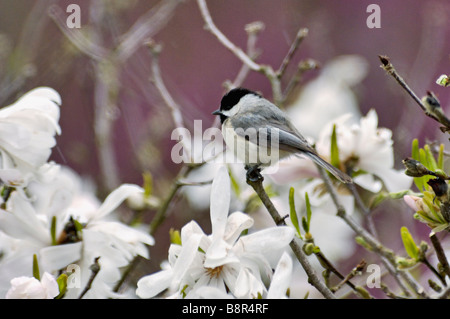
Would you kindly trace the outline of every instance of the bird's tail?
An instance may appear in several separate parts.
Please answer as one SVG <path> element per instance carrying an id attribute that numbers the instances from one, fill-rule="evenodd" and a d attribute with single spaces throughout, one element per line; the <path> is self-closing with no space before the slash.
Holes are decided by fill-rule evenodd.
<path id="1" fill-rule="evenodd" d="M 311 159 L 317 164 L 328 171 L 332 174 L 343 183 L 353 183 L 353 182 L 352 178 L 340 170 L 321 158 L 319 155 L 309 152 L 305 153 L 303 153 Z"/>

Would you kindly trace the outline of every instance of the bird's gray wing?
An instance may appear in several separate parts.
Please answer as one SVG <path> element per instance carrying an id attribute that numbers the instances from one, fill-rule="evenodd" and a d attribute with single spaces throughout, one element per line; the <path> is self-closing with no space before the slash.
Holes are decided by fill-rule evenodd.
<path id="1" fill-rule="evenodd" d="M 273 146 L 272 143 L 278 143 L 278 148 L 283 151 L 294 152 L 310 152 L 315 154 L 314 150 L 308 143 L 304 137 L 299 133 L 282 112 L 282 111 L 275 107 L 277 109 L 269 108 L 264 108 L 264 114 L 255 110 L 251 110 L 247 112 L 242 112 L 230 118 L 231 123 L 237 134 L 258 145 Z"/>

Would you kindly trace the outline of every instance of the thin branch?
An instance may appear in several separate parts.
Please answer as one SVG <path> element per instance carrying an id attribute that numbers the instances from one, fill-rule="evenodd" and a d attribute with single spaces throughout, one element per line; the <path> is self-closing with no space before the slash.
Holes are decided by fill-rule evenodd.
<path id="1" fill-rule="evenodd" d="M 419 261 L 422 263 L 439 279 L 444 286 L 447 286 L 445 279 L 436 269 L 436 268 L 432 266 L 426 257 L 425 256 Z"/>
<path id="2" fill-rule="evenodd" d="M 94 60 L 99 61 L 105 58 L 108 54 L 108 50 L 97 44 L 89 40 L 86 35 L 81 32 L 80 29 L 74 28 L 68 28 L 66 22 L 66 16 L 62 9 L 57 5 L 53 5 L 49 7 L 48 12 L 49 15 L 56 24 L 60 30 L 67 38 L 72 44 L 82 52 L 89 57 Z"/>
<path id="3" fill-rule="evenodd" d="M 387 260 L 393 266 L 388 268 L 392 271 L 396 266 L 395 253 L 381 244 L 375 237 L 358 224 L 346 213 L 345 209 L 339 201 L 337 194 L 328 175 L 322 167 L 318 167 L 319 171 L 333 202 L 337 209 L 337 215 L 345 221 L 350 228 L 363 239 L 372 249 L 376 253 Z M 428 298 L 428 296 L 422 287 L 406 272 L 399 272 L 395 271 L 395 274 L 397 274 L 403 278 L 411 288 L 417 296 L 424 298 Z M 394 275 L 394 271 L 390 273 Z"/>
<path id="4" fill-rule="evenodd" d="M 309 262 L 307 257 L 305 253 L 302 249 L 298 243 L 295 239 L 291 241 L 290 246 L 297 258 L 307 274 L 309 283 L 315 287 L 325 298 L 330 299 L 336 299 L 336 296 L 332 292 L 319 278 Z M 247 178 L 247 182 L 254 190 L 259 197 L 271 216 L 274 221 L 277 225 L 286 225 L 284 218 L 280 215 L 275 207 L 264 189 L 263 184 L 263 178 L 261 177 L 254 180 Z"/>
<path id="5" fill-rule="evenodd" d="M 82 299 L 85 295 L 91 288 L 92 284 L 94 280 L 98 274 L 101 268 L 99 262 L 100 257 L 96 257 L 94 260 L 94 263 L 90 266 L 91 274 L 90 278 L 89 278 L 88 282 L 85 287 L 81 294 L 79 295 L 78 299 Z"/>
<path id="6" fill-rule="evenodd" d="M 450 266 L 446 256 L 443 248 L 438 238 L 437 237 L 436 233 L 432 232 L 429 237 L 436 253 L 438 259 L 440 263 L 445 274 L 450 278 Z"/>
<path id="7" fill-rule="evenodd" d="M 356 188 L 355 184 L 348 184 L 347 186 L 350 190 L 354 198 L 357 205 L 361 211 L 364 217 L 366 218 L 368 227 L 371 234 L 374 238 L 378 240 L 378 237 L 374 222 L 369 209 L 364 203 L 361 198 Z M 402 290 L 406 296 L 411 296 L 407 288 L 404 284 L 400 277 L 399 272 L 393 259 L 387 258 L 387 256 L 380 255 L 381 260 L 384 265 L 388 271 L 392 276 Z"/>
<path id="8" fill-rule="evenodd" d="M 159 56 L 163 47 L 151 40 L 146 41 L 147 48 L 148 47 L 152 57 L 152 63 L 151 67 L 152 73 L 152 79 L 153 83 L 159 92 L 166 105 L 169 109 L 175 126 L 175 130 L 177 130 L 179 134 L 182 138 L 181 142 L 183 146 L 185 160 L 191 162 L 193 161 L 190 146 L 186 144 L 189 139 L 184 134 L 185 130 L 184 129 L 185 127 L 182 114 L 180 110 L 180 107 L 172 97 L 164 83 L 159 65 Z"/>
<path id="9" fill-rule="evenodd" d="M 297 32 L 296 37 L 289 50 L 286 56 L 283 60 L 282 63 L 279 68 L 276 72 L 277 76 L 281 79 L 286 69 L 294 54 L 303 40 L 308 34 L 308 29 L 306 28 L 302 28 Z"/>
<path id="10" fill-rule="evenodd" d="M 340 278 L 343 280 L 340 283 L 333 288 L 333 291 L 337 291 L 342 288 L 343 285 L 346 284 L 351 284 L 352 289 L 358 292 L 358 291 L 354 285 L 349 281 L 357 275 L 361 273 L 366 266 L 367 264 L 363 259 L 357 266 L 353 268 L 351 272 L 344 278 Z"/>
<path id="11" fill-rule="evenodd" d="M 425 106 L 420 99 L 407 84 L 401 76 L 400 76 L 391 63 L 389 57 L 380 55 L 378 56 L 382 64 L 381 67 L 399 83 L 405 90 L 414 100 L 425 113 L 427 111 Z"/>
<path id="12" fill-rule="evenodd" d="M 162 223 L 166 219 L 169 207 L 175 197 L 178 193 L 180 189 L 183 185 L 177 182 L 180 180 L 185 178 L 196 166 L 192 165 L 184 165 L 180 171 L 173 184 L 168 194 L 160 206 L 158 210 L 150 223 L 150 227 L 149 231 L 150 235 L 154 235 L 156 230 Z"/>
<path id="13" fill-rule="evenodd" d="M 223 45 L 238 57 L 241 61 L 247 65 L 254 71 L 261 72 L 261 66 L 253 61 L 248 55 L 233 43 L 217 28 L 212 19 L 205 0 L 197 0 L 197 3 L 200 9 L 201 14 L 206 24 L 206 29 L 212 33 L 219 41 Z"/>
<path id="14" fill-rule="evenodd" d="M 382 64 L 381 67 L 399 83 L 402 88 L 408 93 L 419 106 L 426 115 L 431 118 L 438 122 L 444 126 L 443 132 L 450 132 L 450 120 L 445 116 L 438 100 L 435 95 L 431 92 L 427 92 L 427 96 L 422 99 L 420 99 L 408 85 L 395 69 L 390 61 L 389 57 L 379 55 L 379 58 Z"/>
<path id="15" fill-rule="evenodd" d="M 170 20 L 170 19 L 181 0 L 164 0 L 159 2 L 156 6 L 152 8 L 146 13 L 142 15 L 126 33 L 121 36 L 121 40 L 116 49 L 118 61 L 126 61 L 135 51 L 141 47 L 142 43 L 145 39 L 153 36 L 163 28 Z"/>
<path id="16" fill-rule="evenodd" d="M 247 43 L 247 54 L 254 62 L 260 54 L 256 49 L 256 44 L 258 37 L 259 33 L 266 28 L 262 22 L 256 21 L 257 22 L 250 23 L 246 25 L 245 30 L 248 36 Z M 231 90 L 233 88 L 241 86 L 247 76 L 251 70 L 247 64 L 243 63 L 235 79 L 232 83 L 226 82 L 225 86 L 227 90 Z"/>
<path id="17" fill-rule="evenodd" d="M 290 80 L 287 85 L 283 93 L 283 102 L 287 99 L 289 95 L 297 84 L 301 81 L 303 74 L 307 71 L 316 69 L 320 67 L 320 65 L 318 61 L 311 59 L 307 59 L 302 61 L 298 64 L 297 69 L 295 73 Z"/>
<path id="18" fill-rule="evenodd" d="M 256 63 L 240 48 L 233 43 L 217 28 L 212 19 L 205 0 L 196 0 L 199 7 L 201 14 L 206 25 L 206 29 L 212 33 L 218 40 L 219 42 L 229 50 L 239 59 L 245 64 L 252 70 L 264 74 L 267 78 L 271 84 L 272 89 L 273 97 L 275 104 L 281 106 L 283 101 L 283 97 L 281 88 L 281 84 L 278 77 L 276 73 L 271 66 L 267 65 L 261 65 Z"/>

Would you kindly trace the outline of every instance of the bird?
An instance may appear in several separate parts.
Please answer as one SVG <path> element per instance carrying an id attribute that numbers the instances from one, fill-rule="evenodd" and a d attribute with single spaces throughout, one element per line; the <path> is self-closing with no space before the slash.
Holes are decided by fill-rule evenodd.
<path id="1" fill-rule="evenodd" d="M 220 108 L 211 113 L 220 117 L 222 133 L 226 145 L 233 150 L 236 156 L 243 161 L 247 170 L 247 178 L 253 181 L 261 177 L 260 173 L 262 168 L 273 165 L 279 159 L 292 155 L 304 155 L 329 172 L 340 181 L 347 184 L 353 183 L 352 178 L 320 157 L 316 151 L 293 125 L 288 117 L 282 110 L 258 93 L 242 87 L 232 89 L 223 96 L 220 103 Z"/>

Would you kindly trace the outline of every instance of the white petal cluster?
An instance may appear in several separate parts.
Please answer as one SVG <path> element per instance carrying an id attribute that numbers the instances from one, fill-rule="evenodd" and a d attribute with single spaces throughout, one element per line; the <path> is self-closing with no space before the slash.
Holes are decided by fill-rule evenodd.
<path id="1" fill-rule="evenodd" d="M 355 177 L 355 183 L 373 192 L 377 192 L 381 190 L 382 184 L 374 179 L 374 176 L 378 177 L 382 182 L 389 192 L 393 192 L 408 189 L 413 180 L 400 171 L 394 169 L 394 157 L 393 148 L 392 131 L 388 129 L 378 127 L 378 115 L 373 109 L 368 112 L 366 116 L 359 119 L 359 123 L 354 123 L 354 119 L 349 115 L 344 115 L 332 121 L 323 128 L 316 146 L 319 153 L 326 158 L 330 157 L 331 134 L 333 125 L 336 125 L 336 131 L 340 162 L 344 163 L 352 160 L 354 167 L 354 171 L 359 171 L 363 173 Z"/>
<path id="2" fill-rule="evenodd" d="M 41 280 L 40 281 L 33 277 L 29 277 L 23 276 L 15 278 L 11 280 L 11 287 L 8 291 L 6 295 L 6 299 L 52 299 L 59 295 L 59 290 L 58 285 L 55 278 L 51 275 L 45 271 Z"/>
<path id="3" fill-rule="evenodd" d="M 85 298 L 100 298 L 119 297 L 112 289 L 121 277 L 121 268 L 127 266 L 136 255 L 148 257 L 147 245 L 153 245 L 153 238 L 145 233 L 121 223 L 114 214 L 119 205 L 130 196 L 143 193 L 143 189 L 135 185 L 125 184 L 112 191 L 102 203 L 94 196 L 94 192 L 70 169 L 48 161 L 52 149 L 55 145 L 55 134 L 61 133 L 58 123 L 60 98 L 57 92 L 49 88 L 38 88 L 26 94 L 15 103 L 0 110 L 0 175 L 2 195 L 2 205 L 0 209 L 0 244 L 2 255 L 0 259 L 0 297 L 23 298 L 52 298 L 56 296 L 54 289 L 47 288 L 48 276 L 42 276 L 41 283 L 30 276 L 33 263 L 33 255 L 37 256 L 40 271 L 56 276 L 71 269 L 78 269 L 75 275 L 69 278 L 74 282 L 66 291 L 64 298 L 77 298 L 88 282 L 92 272 L 89 268 L 99 256 L 100 270 Z"/>
<path id="4" fill-rule="evenodd" d="M 238 298 L 256 298 L 260 297 L 284 295 L 288 287 L 285 279 L 290 275 L 282 274 L 290 269 L 289 255 L 284 256 L 281 268 L 275 275 L 280 284 L 275 284 L 270 295 L 265 285 L 275 276 L 272 272 L 274 256 L 279 256 L 292 240 L 294 235 L 293 229 L 289 227 L 272 227 L 245 235 L 241 233 L 250 229 L 253 224 L 253 219 L 244 213 L 236 212 L 228 215 L 230 200 L 230 181 L 228 173 L 225 167 L 220 168 L 213 182 L 211 193 L 210 215 L 213 233 L 207 236 L 195 221 L 191 221 L 181 229 L 181 244 L 172 244 L 169 249 L 168 266 L 159 272 L 141 278 L 138 283 L 137 295 L 142 298 L 149 298 L 154 297 L 166 290 L 170 291 L 168 297 L 179 298 L 199 298 L 209 292 L 217 296 L 226 296 Z"/>

